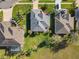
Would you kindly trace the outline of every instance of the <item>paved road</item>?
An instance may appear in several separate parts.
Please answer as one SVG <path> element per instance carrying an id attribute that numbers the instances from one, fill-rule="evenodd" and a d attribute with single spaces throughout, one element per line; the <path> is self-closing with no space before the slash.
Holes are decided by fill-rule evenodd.
<path id="1" fill-rule="evenodd" d="M 7 9 L 12 7 L 14 3 L 15 4 L 18 0 L 6 0 L 4 1 L 0 0 L 0 8 L 3 9 Z"/>

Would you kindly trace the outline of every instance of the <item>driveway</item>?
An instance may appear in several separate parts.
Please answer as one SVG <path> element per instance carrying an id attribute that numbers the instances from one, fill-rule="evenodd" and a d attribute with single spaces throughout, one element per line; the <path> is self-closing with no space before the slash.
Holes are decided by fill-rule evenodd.
<path id="1" fill-rule="evenodd" d="M 76 4 L 79 5 L 79 0 L 76 0 Z"/>
<path id="2" fill-rule="evenodd" d="M 39 1 L 37 0 L 33 0 L 33 9 L 38 9 L 38 5 Z"/>
<path id="3" fill-rule="evenodd" d="M 3 9 L 3 21 L 10 21 L 12 18 L 12 12 L 13 8 L 8 8 L 10 9 Z"/>
<path id="4" fill-rule="evenodd" d="M 61 4 L 62 0 L 55 0 L 55 5 L 59 5 L 59 9 L 61 9 Z"/>

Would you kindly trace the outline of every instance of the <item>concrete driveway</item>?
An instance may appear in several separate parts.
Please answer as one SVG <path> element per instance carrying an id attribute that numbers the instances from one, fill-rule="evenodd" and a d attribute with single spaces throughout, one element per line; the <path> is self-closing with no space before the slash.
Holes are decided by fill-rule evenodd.
<path id="1" fill-rule="evenodd" d="M 12 18 L 12 12 L 13 8 L 8 8 L 10 9 L 3 9 L 3 21 L 10 21 Z"/>
<path id="2" fill-rule="evenodd" d="M 33 2 L 33 9 L 38 9 L 38 6 L 39 0 L 35 0 L 31 1 Z"/>

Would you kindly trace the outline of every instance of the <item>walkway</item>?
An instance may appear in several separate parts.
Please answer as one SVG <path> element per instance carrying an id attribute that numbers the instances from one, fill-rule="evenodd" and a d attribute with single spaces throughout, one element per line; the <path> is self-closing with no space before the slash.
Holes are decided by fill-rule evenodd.
<path id="1" fill-rule="evenodd" d="M 38 9 L 38 5 L 39 1 L 37 0 L 33 0 L 33 9 Z"/>

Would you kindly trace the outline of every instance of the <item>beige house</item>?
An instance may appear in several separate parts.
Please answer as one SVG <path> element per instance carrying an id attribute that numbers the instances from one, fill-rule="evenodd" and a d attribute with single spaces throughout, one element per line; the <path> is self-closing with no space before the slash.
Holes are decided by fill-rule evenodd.
<path id="1" fill-rule="evenodd" d="M 9 49 L 9 51 L 15 52 L 20 51 L 20 50 L 24 43 L 23 44 L 24 40 L 24 30 L 22 29 L 18 26 L 12 21 L 10 22 L 0 22 L 0 47 L 4 47 L 8 49 Z"/>

